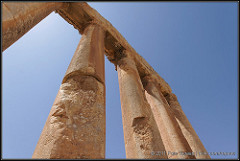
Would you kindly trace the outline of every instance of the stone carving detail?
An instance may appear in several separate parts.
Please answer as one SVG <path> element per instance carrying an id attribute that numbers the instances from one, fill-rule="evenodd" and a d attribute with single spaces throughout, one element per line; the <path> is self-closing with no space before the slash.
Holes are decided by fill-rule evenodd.
<path id="1" fill-rule="evenodd" d="M 126 154 L 127 158 L 167 158 L 167 156 L 162 156 L 152 155 L 151 152 L 156 151 L 165 151 L 160 134 L 159 133 L 158 129 L 149 105 L 145 97 L 143 87 L 140 80 L 137 69 L 133 60 L 129 57 L 125 57 L 117 61 L 118 64 L 117 67 L 119 82 L 120 93 L 122 113 L 123 126 L 125 143 Z"/>
<path id="2" fill-rule="evenodd" d="M 173 155 L 168 151 L 175 152 L 206 152 L 206 150 L 184 113 L 176 97 L 173 93 L 169 85 L 154 70 L 131 46 L 119 32 L 105 19 L 85 2 L 2 2 L 3 13 L 2 20 L 2 31 L 3 51 L 11 45 L 49 14 L 54 11 L 64 18 L 67 22 L 71 24 L 78 30 L 82 37 L 70 64 L 67 70 L 37 145 L 32 157 L 49 159 L 53 158 L 64 159 L 101 159 L 105 158 L 105 86 L 104 53 L 110 62 L 114 63 L 116 69 L 118 73 L 120 92 L 126 156 L 131 159 L 164 159 L 169 158 L 196 159 L 210 159 L 209 155 Z M 154 155 L 158 152 L 162 152 L 161 155 Z"/>
<path id="3" fill-rule="evenodd" d="M 50 113 L 32 158 L 62 158 L 66 159 L 83 158 L 105 158 L 105 108 L 104 59 L 104 32 L 97 24 L 90 24 L 85 30 L 79 44 L 68 68 L 64 77 L 57 96 Z"/>

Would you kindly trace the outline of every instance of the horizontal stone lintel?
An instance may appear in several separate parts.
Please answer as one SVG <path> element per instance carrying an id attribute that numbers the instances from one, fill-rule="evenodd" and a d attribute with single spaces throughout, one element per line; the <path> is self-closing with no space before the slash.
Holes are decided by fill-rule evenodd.
<path id="1" fill-rule="evenodd" d="M 74 28 L 78 30 L 81 35 L 86 27 L 90 23 L 95 23 L 99 25 L 104 29 L 106 34 L 105 39 L 105 49 L 106 55 L 110 61 L 116 65 L 116 60 L 120 55 L 122 50 L 126 50 L 132 55 L 128 55 L 133 58 L 137 67 L 141 79 L 148 76 L 160 85 L 161 92 L 165 95 L 173 92 L 167 82 L 161 77 L 159 75 L 147 62 L 144 58 L 138 54 L 135 50 L 127 41 L 118 31 L 112 24 L 99 14 L 96 10 L 92 8 L 85 2 L 63 2 L 64 4 L 62 8 L 56 11 L 60 16 L 66 20 L 66 21 L 74 26 Z"/>

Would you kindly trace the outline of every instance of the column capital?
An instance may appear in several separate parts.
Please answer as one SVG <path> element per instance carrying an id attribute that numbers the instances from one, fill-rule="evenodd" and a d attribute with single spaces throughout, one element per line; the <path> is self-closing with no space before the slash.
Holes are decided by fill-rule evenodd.
<path id="1" fill-rule="evenodd" d="M 94 26 L 92 25 L 100 27 L 104 32 L 106 31 L 104 27 L 102 27 L 102 26 L 98 20 L 94 19 L 93 19 L 89 21 L 83 26 L 85 26 L 83 30 L 84 33 L 86 29 L 87 31 L 87 28 L 90 26 Z"/>
<path id="2" fill-rule="evenodd" d="M 124 71 L 130 73 L 134 74 L 140 81 L 141 83 L 140 75 L 139 77 L 139 72 L 137 68 L 137 66 L 133 58 L 124 52 L 118 57 L 118 58 L 115 65 L 117 69 L 118 68 L 119 68 Z"/>
<path id="3" fill-rule="evenodd" d="M 142 82 L 144 87 L 148 85 L 150 83 L 154 83 L 154 85 L 157 81 L 150 75 L 145 75 L 145 76 L 141 78 Z"/>
<path id="4" fill-rule="evenodd" d="M 154 77 L 154 75 L 146 75 L 143 77 L 141 77 L 141 79 L 143 86 L 145 90 L 152 87 L 152 86 L 156 86 L 154 87 L 157 88 L 160 92 L 161 90 L 161 85 L 157 79 L 157 78 Z"/>
<path id="5" fill-rule="evenodd" d="M 131 55 L 130 52 L 122 47 L 121 44 L 115 44 L 115 46 L 117 50 L 115 52 L 115 61 L 116 65 L 120 66 L 121 68 L 124 65 L 133 66 L 131 67 L 135 66 L 134 69 L 136 66 L 136 64 L 134 59 Z M 137 68 L 136 69 L 137 71 Z"/>

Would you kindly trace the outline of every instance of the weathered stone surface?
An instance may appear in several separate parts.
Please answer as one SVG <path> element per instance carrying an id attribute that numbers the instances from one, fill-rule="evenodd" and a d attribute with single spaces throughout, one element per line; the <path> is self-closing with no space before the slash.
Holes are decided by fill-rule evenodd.
<path id="1" fill-rule="evenodd" d="M 127 57 L 124 57 L 118 61 L 118 64 L 117 68 L 119 81 L 120 95 L 121 101 L 122 115 L 124 135 L 125 144 L 126 156 L 129 159 L 139 158 L 143 159 L 150 158 L 154 159 L 159 158 L 168 158 L 164 155 L 161 156 L 157 155 L 152 155 L 152 152 L 165 151 L 157 126 L 155 122 L 149 105 L 146 100 L 140 78 L 137 71 L 134 61 Z"/>
<path id="2" fill-rule="evenodd" d="M 167 102 L 161 92 L 159 87 L 154 80 L 151 79 L 151 77 L 146 77 L 142 80 L 144 80 L 143 84 L 144 84 L 145 93 L 147 100 L 150 105 L 156 122 L 164 145 L 167 152 L 168 158 L 175 159 L 194 159 L 195 157 L 192 153 L 192 151 L 183 135 L 179 126 Z M 180 152 L 184 152 L 184 154 L 190 154 L 192 155 L 184 155 Z"/>
<path id="3" fill-rule="evenodd" d="M 63 4 L 59 2 L 58 3 L 52 2 L 17 2 L 3 2 L 2 5 L 2 52 L 15 42 L 32 28 L 53 11 L 60 8 Z"/>
<path id="4" fill-rule="evenodd" d="M 191 125 L 191 124 L 184 113 L 179 103 L 175 94 L 172 93 L 165 96 L 165 97 L 169 104 L 180 127 L 182 132 L 188 143 L 194 153 L 197 153 L 196 158 L 199 159 L 210 159 L 210 157 L 207 152 L 201 141 L 195 131 Z M 197 155 L 200 153 L 202 153 L 202 155 Z M 206 154 L 203 154 L 204 153 Z"/>
<path id="5" fill-rule="evenodd" d="M 89 25 L 85 30 L 85 34 L 83 34 L 75 53 L 79 53 L 74 55 L 64 77 L 63 82 L 64 82 L 70 77 L 75 74 L 88 75 L 90 75 L 94 77 L 99 81 L 101 82 L 105 82 L 104 58 L 104 36 L 105 36 L 104 32 L 100 26 L 96 25 Z"/>
<path id="6" fill-rule="evenodd" d="M 104 72 L 104 52 L 103 43 L 104 37 L 103 30 L 95 25 L 90 25 L 85 31 L 67 71 L 55 101 L 49 115 L 33 155 L 33 158 L 47 158 L 70 159 L 85 159 L 83 158 L 100 159 L 105 158 L 105 95 Z M 98 81 L 100 77 L 102 81 Z"/>
<path id="7" fill-rule="evenodd" d="M 2 30 L 3 51 L 16 41 L 49 14 L 55 10 L 66 20 L 71 24 L 82 34 L 82 38 L 64 77 L 59 91 L 44 128 L 32 158 L 64 158 L 68 159 L 79 158 L 104 158 L 105 154 L 105 84 L 104 61 L 104 50 L 109 60 L 117 67 L 119 79 L 121 102 L 123 116 L 124 136 L 126 148 L 127 158 L 166 158 L 166 155 L 151 155 L 156 152 L 168 150 L 173 152 L 180 151 L 207 152 L 206 150 L 186 117 L 170 87 L 138 53 L 132 48 L 121 34 L 105 19 L 85 2 L 72 2 L 68 3 L 56 2 L 3 2 Z M 145 86 L 145 94 L 142 83 L 147 76 L 151 82 Z M 196 158 L 210 158 L 209 155 L 196 155 Z M 169 155 L 169 158 L 192 158 L 190 157 L 181 157 Z"/>
<path id="8" fill-rule="evenodd" d="M 70 78 L 64 83 L 61 86 L 46 123 L 33 156 L 33 158 L 47 158 L 70 159 L 97 158 L 104 158 L 105 148 L 105 102 L 104 98 L 105 94 L 104 90 L 104 85 L 98 81 L 94 77 L 88 76 L 74 76 Z"/>
<path id="9" fill-rule="evenodd" d="M 106 55 L 111 62 L 115 63 L 115 65 L 117 65 L 115 60 L 117 56 L 116 54 L 118 54 L 118 50 L 122 48 L 123 49 L 128 51 L 134 60 L 138 71 L 141 78 L 147 75 L 148 75 L 152 77 L 152 79 L 154 79 L 160 84 L 161 90 L 163 94 L 167 93 L 171 93 L 171 89 L 167 82 L 160 76 L 158 74 L 148 63 L 145 59 L 143 59 L 127 41 L 112 24 L 103 17 L 94 9 L 90 7 L 87 3 L 83 2 L 72 2 L 74 3 L 69 3 L 68 7 L 65 7 L 58 10 L 57 11 L 63 18 L 71 24 L 81 33 L 82 33 L 89 22 L 93 21 L 98 24 L 106 31 L 105 46 Z"/>

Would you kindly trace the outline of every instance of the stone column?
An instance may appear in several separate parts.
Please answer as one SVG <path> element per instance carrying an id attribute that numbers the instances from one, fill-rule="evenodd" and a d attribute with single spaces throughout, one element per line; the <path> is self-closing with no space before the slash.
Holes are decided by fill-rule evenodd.
<path id="1" fill-rule="evenodd" d="M 207 151 L 203 145 L 197 134 L 191 125 L 189 121 L 183 111 L 179 103 L 175 94 L 172 93 L 165 96 L 165 97 L 169 104 L 180 127 L 183 134 L 195 155 L 197 159 L 211 159 L 209 155 L 208 156 Z"/>
<path id="2" fill-rule="evenodd" d="M 13 44 L 15 42 L 32 28 L 53 11 L 59 8 L 64 3 L 56 2 L 3 2 L 2 5 L 2 51 L 3 51 Z"/>
<path id="3" fill-rule="evenodd" d="M 138 158 L 143 159 L 149 158 L 147 159 L 167 158 L 167 155 L 159 155 L 159 152 L 164 152 L 165 150 L 158 130 L 149 105 L 146 100 L 143 87 L 137 70 L 134 61 L 128 57 L 124 57 L 117 61 L 117 67 L 119 83 L 121 104 L 124 136 L 125 143 L 126 157 L 128 159 L 134 159 Z"/>
<path id="4" fill-rule="evenodd" d="M 43 130 L 32 157 L 35 158 L 43 158 L 74 159 L 101 159 L 105 158 L 105 83 L 104 76 L 105 78 L 104 67 L 104 40 L 105 32 L 98 25 L 90 24 L 85 30 L 65 75 L 62 83 Z"/>
<path id="5" fill-rule="evenodd" d="M 174 115 L 170 109 L 170 107 L 162 94 L 160 90 L 160 88 L 157 83 L 155 83 L 153 79 L 148 76 L 147 76 L 142 79 L 143 81 L 144 87 L 146 91 L 145 92 L 146 97 L 148 102 L 150 105 L 159 130 L 164 145 L 167 152 L 168 158 L 173 159 L 195 159 L 195 157 L 188 143 L 184 137 L 178 124 L 174 116 Z"/>

